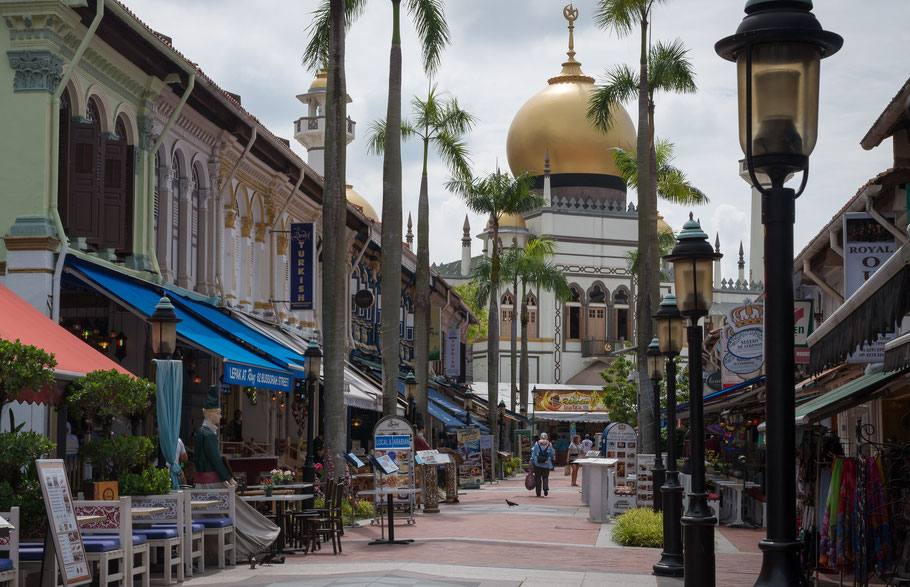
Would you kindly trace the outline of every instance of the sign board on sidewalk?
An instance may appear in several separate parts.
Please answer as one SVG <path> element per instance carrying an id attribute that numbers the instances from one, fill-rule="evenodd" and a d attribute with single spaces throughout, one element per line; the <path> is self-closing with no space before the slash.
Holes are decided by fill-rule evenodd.
<path id="1" fill-rule="evenodd" d="M 480 444 L 483 467 L 483 475 L 485 481 L 493 481 L 492 454 L 493 448 L 492 435 L 482 435 L 480 439 Z"/>
<path id="2" fill-rule="evenodd" d="M 637 505 L 640 507 L 653 507 L 654 493 L 660 489 L 654 487 L 652 470 L 655 464 L 656 458 L 654 454 L 637 454 L 636 474 L 637 478 Z"/>
<path id="3" fill-rule="evenodd" d="M 409 421 L 399 416 L 385 416 L 378 421 L 374 428 L 374 457 L 382 466 L 382 470 L 377 470 L 374 462 L 374 486 L 379 487 L 378 478 L 380 473 L 397 468 L 393 473 L 384 475 L 383 482 L 387 487 L 416 488 L 413 443 L 414 434 Z M 398 504 L 408 504 L 409 511 L 413 514 L 415 503 L 414 494 L 408 495 L 398 495 L 394 501 Z M 382 499 L 377 496 L 374 503 Z"/>
<path id="4" fill-rule="evenodd" d="M 481 486 L 483 472 L 480 442 L 481 438 L 480 428 L 475 427 L 459 428 L 456 433 L 458 450 L 463 459 L 459 466 L 459 486 L 475 488 Z"/>
<path id="5" fill-rule="evenodd" d="M 49 531 L 54 544 L 45 539 L 45 572 L 53 575 L 52 564 L 49 558 L 48 546 L 54 547 L 64 587 L 91 583 L 91 576 L 80 531 L 76 519 L 70 490 L 63 460 L 55 459 L 39 459 L 35 461 L 47 515 Z"/>

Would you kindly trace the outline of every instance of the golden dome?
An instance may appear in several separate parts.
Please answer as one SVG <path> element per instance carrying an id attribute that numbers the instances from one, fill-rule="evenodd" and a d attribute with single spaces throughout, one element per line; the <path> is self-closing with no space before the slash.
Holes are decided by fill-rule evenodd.
<path id="1" fill-rule="evenodd" d="M 574 59 L 573 23 L 577 15 L 577 9 L 563 14 L 570 23 L 569 56 L 560 74 L 548 80 L 549 85 L 527 101 L 514 117 L 507 137 L 507 158 L 513 174 L 528 172 L 538 176 L 543 173 L 545 153 L 549 149 L 551 174 L 584 173 L 621 176 L 613 161 L 612 147 L 628 149 L 636 145 L 636 132 L 632 120 L 624 108 L 618 104 L 613 105 L 613 125 L 607 133 L 600 132 L 587 118 L 589 100 L 594 90 L 594 79 L 583 74 L 579 62 Z"/>
<path id="2" fill-rule="evenodd" d="M 527 229 L 526 222 L 520 214 L 504 214 L 499 221 L 499 228 L 512 227 L 516 228 Z M 490 229 L 491 224 L 489 219 L 486 224 L 486 229 Z"/>
<path id="3" fill-rule="evenodd" d="M 666 232 L 669 232 L 670 234 L 674 234 L 672 229 L 669 224 L 665 222 L 664 217 L 658 213 L 657 220 L 657 232 L 658 234 Z"/>
<path id="4" fill-rule="evenodd" d="M 327 69 L 321 69 L 317 74 L 309 89 L 311 90 L 321 88 L 327 88 Z"/>
<path id="5" fill-rule="evenodd" d="M 348 202 L 362 208 L 364 215 L 373 220 L 379 222 L 380 217 L 370 203 L 354 190 L 352 184 L 346 184 L 346 198 Z"/>

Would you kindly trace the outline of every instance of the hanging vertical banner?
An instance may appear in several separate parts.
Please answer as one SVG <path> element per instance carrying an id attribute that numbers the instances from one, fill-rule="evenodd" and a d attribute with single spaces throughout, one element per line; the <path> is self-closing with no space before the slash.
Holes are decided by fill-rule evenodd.
<path id="1" fill-rule="evenodd" d="M 844 253 L 844 299 L 849 298 L 863 285 L 880 266 L 892 256 L 896 249 L 894 235 L 867 213 L 844 213 L 843 249 Z M 878 336 L 877 340 L 867 345 L 858 345 L 855 351 L 847 357 L 847 362 L 876 363 L 884 361 L 884 344 L 895 338 L 895 333 L 888 333 Z M 888 222 L 894 223 L 894 214 L 883 214 Z"/>
<path id="2" fill-rule="evenodd" d="M 316 264 L 314 223 L 292 223 L 291 228 L 289 270 L 290 284 L 290 310 L 313 310 L 315 301 L 315 282 Z"/>
<path id="3" fill-rule="evenodd" d="M 461 349 L 460 334 L 460 329 L 448 329 L 446 335 L 445 358 L 445 375 L 448 377 L 457 377 L 461 375 L 461 360 L 460 353 Z"/>
<path id="4" fill-rule="evenodd" d="M 431 309 L 430 317 L 428 357 L 430 361 L 437 361 L 441 359 L 441 308 L 433 306 Z"/>

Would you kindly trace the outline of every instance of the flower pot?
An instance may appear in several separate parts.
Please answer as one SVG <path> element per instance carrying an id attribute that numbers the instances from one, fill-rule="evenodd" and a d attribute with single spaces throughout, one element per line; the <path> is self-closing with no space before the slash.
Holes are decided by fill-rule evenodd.
<path id="1" fill-rule="evenodd" d="M 272 487 L 268 487 L 264 489 L 264 492 L 265 496 L 269 497 L 272 496 L 273 492 L 273 488 Z"/>

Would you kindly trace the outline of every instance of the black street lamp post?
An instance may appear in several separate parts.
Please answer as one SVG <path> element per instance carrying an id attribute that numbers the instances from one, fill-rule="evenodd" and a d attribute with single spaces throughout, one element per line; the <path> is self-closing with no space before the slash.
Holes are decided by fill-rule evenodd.
<path id="1" fill-rule="evenodd" d="M 466 427 L 471 425 L 471 417 L 473 406 L 473 395 L 470 390 L 466 390 L 464 396 L 465 425 Z"/>
<path id="2" fill-rule="evenodd" d="M 654 409 L 655 451 L 655 463 L 652 469 L 652 488 L 659 488 L 663 486 L 665 479 L 665 468 L 662 455 L 661 446 L 660 390 L 659 383 L 664 378 L 664 360 L 659 347 L 659 339 L 653 338 L 647 350 L 647 359 L 649 374 L 652 382 Z M 653 495 L 653 508 L 655 512 L 662 512 L 662 495 L 660 490 L 654 490 Z"/>
<path id="3" fill-rule="evenodd" d="M 839 35 L 823 29 L 813 13 L 811 0 L 748 0 L 745 9 L 746 15 L 735 34 L 717 42 L 715 48 L 720 57 L 737 63 L 740 123 L 740 139 L 753 185 L 762 192 L 762 222 L 765 227 L 765 327 L 766 413 L 766 490 L 768 510 L 767 535 L 759 544 L 763 552 L 762 568 L 756 586 L 805 585 L 799 564 L 796 516 L 794 361 L 792 318 L 793 306 L 793 225 L 795 221 L 795 200 L 804 190 L 808 178 L 809 157 L 817 140 L 820 60 L 837 52 L 844 42 Z M 798 191 L 783 187 L 788 175 L 800 171 L 804 174 Z M 763 188 L 757 173 L 768 175 L 771 185 L 770 189 Z"/>
<path id="4" fill-rule="evenodd" d="M 675 295 L 667 293 L 654 317 L 657 323 L 659 349 L 666 358 L 667 422 L 668 445 L 667 450 L 667 466 L 665 482 L 660 488 L 663 495 L 663 549 L 661 560 L 653 566 L 653 574 L 663 576 L 682 576 L 684 571 L 681 521 L 683 488 L 679 481 L 679 474 L 677 468 L 676 425 L 676 388 L 677 376 L 675 359 L 681 351 L 683 344 L 683 317 L 677 308 Z"/>
<path id="5" fill-rule="evenodd" d="M 414 427 L 419 431 L 422 427 L 422 422 L 418 422 L 419 419 L 416 407 L 416 394 L 417 382 L 413 370 L 407 374 L 404 380 L 405 386 L 405 391 L 407 402 L 407 418 Z"/>
<path id="6" fill-rule="evenodd" d="M 717 520 L 707 503 L 707 494 L 705 484 L 705 450 L 703 404 L 702 357 L 703 335 L 699 320 L 706 315 L 713 301 L 713 263 L 723 255 L 715 252 L 698 222 L 691 217 L 677 237 L 677 243 L 670 255 L 663 257 L 673 263 L 674 281 L 679 311 L 691 321 L 688 330 L 691 446 L 690 457 L 691 490 L 686 515 L 680 518 L 684 534 L 684 568 L 685 584 L 695 587 L 707 587 L 715 585 L 714 546 L 714 526 Z"/>
<path id="7" fill-rule="evenodd" d="M 314 397 L 317 390 L 323 354 L 318 342 L 312 338 L 304 353 L 307 390 L 307 451 L 305 463 L 303 467 L 303 482 L 308 483 L 315 483 L 316 473 L 313 451 L 314 435 L 314 424 L 316 417 L 314 406 Z M 302 509 L 307 510 L 312 510 L 314 506 L 314 496 L 302 501 Z"/>
<path id="8" fill-rule="evenodd" d="M 149 319 L 151 325 L 152 343 L 152 349 L 157 359 L 170 359 L 176 349 L 176 334 L 177 324 L 182 321 L 178 318 L 174 307 L 167 296 L 163 296 L 159 301 Z"/>

